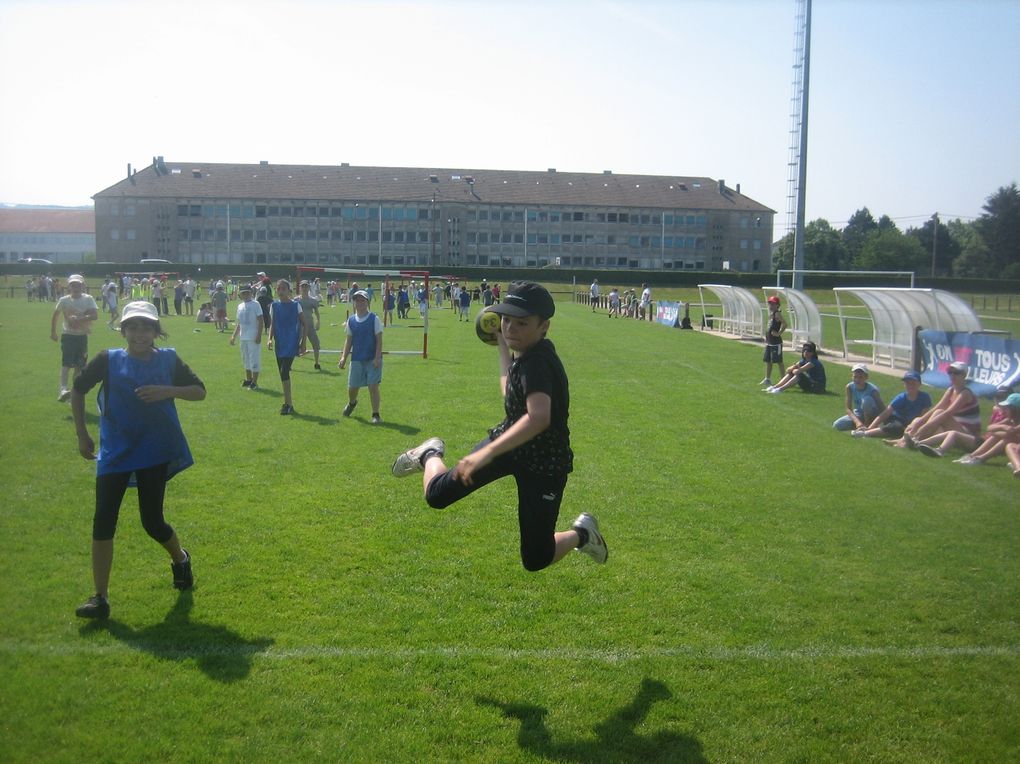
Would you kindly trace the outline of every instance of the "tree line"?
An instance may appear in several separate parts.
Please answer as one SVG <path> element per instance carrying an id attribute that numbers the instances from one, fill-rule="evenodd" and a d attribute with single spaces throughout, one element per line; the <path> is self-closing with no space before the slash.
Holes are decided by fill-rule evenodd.
<path id="1" fill-rule="evenodd" d="M 830 270 L 892 270 L 913 271 L 920 275 L 931 275 L 934 255 L 934 275 L 973 278 L 1020 279 L 1020 192 L 1015 182 L 988 197 L 980 217 L 970 223 L 958 219 L 943 222 L 935 215 L 921 226 L 901 231 L 890 217 L 883 215 L 877 221 L 867 207 L 857 210 L 842 229 L 836 229 L 827 220 L 820 218 L 806 225 L 804 243 L 805 269 Z M 774 245 L 772 270 L 793 268 L 794 233 L 790 232 Z"/>

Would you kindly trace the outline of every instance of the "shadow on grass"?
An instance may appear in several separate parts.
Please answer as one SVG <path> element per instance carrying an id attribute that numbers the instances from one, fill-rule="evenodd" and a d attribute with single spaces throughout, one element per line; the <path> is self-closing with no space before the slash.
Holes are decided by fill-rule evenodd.
<path id="1" fill-rule="evenodd" d="M 268 638 L 248 640 L 224 626 L 192 622 L 189 617 L 193 604 L 193 595 L 191 591 L 180 592 L 175 604 L 160 623 L 137 629 L 113 619 L 91 622 L 79 629 L 82 634 L 103 630 L 133 649 L 151 654 L 160 659 L 178 661 L 194 660 L 201 671 L 214 680 L 227 683 L 243 680 L 249 675 L 254 656 L 273 644 L 273 640 Z"/>
<path id="2" fill-rule="evenodd" d="M 361 416 L 352 416 L 347 419 L 358 424 L 377 429 L 385 429 L 394 430 L 404 435 L 412 436 L 420 434 L 421 428 L 384 420 L 377 424 L 372 424 L 369 417 Z"/>
<path id="3" fill-rule="evenodd" d="M 303 420 L 317 423 L 317 424 L 325 426 L 339 424 L 340 420 L 338 417 L 324 417 L 316 415 L 312 415 L 294 411 L 290 416 L 295 419 Z"/>
<path id="4" fill-rule="evenodd" d="M 545 719 L 549 712 L 546 708 L 528 703 L 508 703 L 485 697 L 476 697 L 476 703 L 499 709 L 505 718 L 520 720 L 517 742 L 521 749 L 553 761 L 574 762 L 660 762 L 704 764 L 708 761 L 703 755 L 701 742 L 691 736 L 664 731 L 643 735 L 636 733 L 636 727 L 643 722 L 654 703 L 672 698 L 672 694 L 665 684 L 655 680 L 644 679 L 634 700 L 594 727 L 596 738 L 570 741 L 556 741 L 546 726 Z"/>

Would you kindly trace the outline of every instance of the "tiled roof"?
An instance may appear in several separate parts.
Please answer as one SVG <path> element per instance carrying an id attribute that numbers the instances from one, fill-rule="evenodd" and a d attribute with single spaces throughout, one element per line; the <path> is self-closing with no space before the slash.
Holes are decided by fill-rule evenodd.
<path id="1" fill-rule="evenodd" d="M 95 216 L 93 210 L 61 209 L 5 208 L 0 208 L 0 232 L 7 233 L 84 233 L 95 234 Z"/>
<path id="2" fill-rule="evenodd" d="M 94 198 L 128 198 L 227 199 L 336 201 L 431 202 L 434 193 L 437 201 L 492 204 L 621 207 L 650 207 L 707 210 L 742 210 L 752 212 L 774 212 L 769 208 L 727 187 L 720 193 L 719 183 L 711 178 L 542 171 L 519 171 L 437 168 L 402 168 L 320 165 L 227 164 L 165 162 L 165 174 L 151 165 L 99 193 Z"/>

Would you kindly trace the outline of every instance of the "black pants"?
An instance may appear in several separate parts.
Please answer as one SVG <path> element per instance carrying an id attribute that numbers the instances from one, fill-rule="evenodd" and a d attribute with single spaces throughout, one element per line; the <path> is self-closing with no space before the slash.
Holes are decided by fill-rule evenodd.
<path id="1" fill-rule="evenodd" d="M 529 571 L 537 571 L 549 567 L 555 555 L 555 528 L 563 493 L 567 480 L 567 475 L 550 477 L 536 475 L 518 468 L 511 452 L 502 455 L 473 474 L 473 484 L 468 486 L 452 478 L 452 469 L 432 479 L 426 490 L 426 502 L 433 508 L 445 508 L 495 480 L 512 475 L 516 481 L 518 493 L 518 516 L 520 536 L 520 556 L 524 568 Z M 491 442 L 487 438 L 476 445 L 473 452 Z"/>
<path id="2" fill-rule="evenodd" d="M 136 471 L 138 501 L 142 524 L 148 535 L 160 544 L 167 542 L 173 535 L 174 529 L 164 521 L 163 510 L 168 465 L 165 463 Z M 101 475 L 96 477 L 96 505 L 93 523 L 93 539 L 99 541 L 110 540 L 114 537 L 121 505 L 132 473 L 125 472 Z"/>

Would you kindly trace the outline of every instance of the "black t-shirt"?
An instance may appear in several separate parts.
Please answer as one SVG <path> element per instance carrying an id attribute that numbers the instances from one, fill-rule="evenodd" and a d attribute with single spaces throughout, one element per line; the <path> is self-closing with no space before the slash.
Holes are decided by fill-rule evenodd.
<path id="1" fill-rule="evenodd" d="M 551 421 L 547 429 L 511 453 L 520 467 L 539 476 L 556 476 L 569 474 L 573 467 L 573 455 L 569 441 L 569 391 L 566 373 L 551 341 L 543 339 L 523 355 L 513 361 L 508 370 L 507 388 L 504 403 L 506 418 L 489 432 L 494 438 L 503 433 L 527 412 L 526 398 L 533 393 L 545 393 L 551 398 Z"/>

